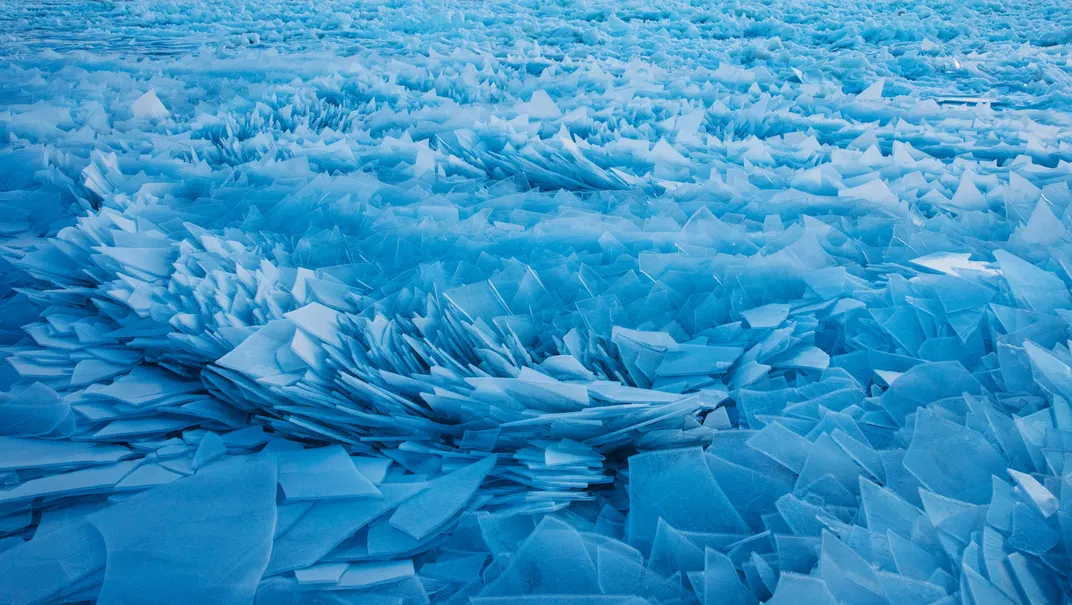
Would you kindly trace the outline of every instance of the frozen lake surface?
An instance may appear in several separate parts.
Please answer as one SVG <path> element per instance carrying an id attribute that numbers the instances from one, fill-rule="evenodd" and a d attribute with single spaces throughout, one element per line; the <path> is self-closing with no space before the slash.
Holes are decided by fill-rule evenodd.
<path id="1" fill-rule="evenodd" d="M 1072 14 L 1065 2 L 426 2 L 4 1 L 0 1 L 0 603 L 631 605 L 1064 605 L 1072 596 L 1072 402 Z"/>

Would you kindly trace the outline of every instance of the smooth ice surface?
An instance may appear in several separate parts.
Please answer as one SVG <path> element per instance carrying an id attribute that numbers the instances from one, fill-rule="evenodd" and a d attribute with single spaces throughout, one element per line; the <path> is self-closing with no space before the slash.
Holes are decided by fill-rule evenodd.
<path id="1" fill-rule="evenodd" d="M 98 602 L 116 604 L 136 602 L 149 603 L 209 602 L 224 604 L 249 603 L 268 563 L 276 517 L 275 497 L 276 467 L 268 460 L 247 460 L 235 458 L 174 482 L 136 495 L 88 517 L 101 534 L 106 548 L 106 566 Z"/>
<path id="2" fill-rule="evenodd" d="M 431 481 L 423 491 L 405 502 L 390 516 L 389 521 L 392 526 L 418 540 L 425 537 L 456 514 L 474 495 L 485 478 L 495 465 L 496 458 L 491 456 Z"/>
<path id="3" fill-rule="evenodd" d="M 335 445 L 327 447 L 302 450 L 292 450 L 269 454 L 277 465 L 279 476 L 279 485 L 287 502 L 333 498 L 349 498 L 365 496 L 382 496 L 379 491 L 355 466 L 343 447 Z"/>
<path id="4" fill-rule="evenodd" d="M 107 2 L 0 2 L 0 603 L 172 603 L 454 605 L 1065 605 L 1072 600 L 1072 350 L 1072 10 L 1056 0 L 935 2 L 537 2 L 146 0 Z"/>

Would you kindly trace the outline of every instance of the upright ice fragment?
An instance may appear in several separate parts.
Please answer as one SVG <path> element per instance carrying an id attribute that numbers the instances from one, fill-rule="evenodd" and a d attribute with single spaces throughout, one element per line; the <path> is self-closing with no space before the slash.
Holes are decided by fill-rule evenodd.
<path id="1" fill-rule="evenodd" d="M 1016 299 L 1032 310 L 1043 313 L 1053 313 L 1056 309 L 1072 309 L 1072 297 L 1067 286 L 1054 274 L 1046 271 L 1005 250 L 995 250 L 994 255 L 1005 279 Z"/>
<path id="2" fill-rule="evenodd" d="M 151 89 L 135 100 L 131 108 L 135 118 L 144 119 L 162 119 L 168 117 L 170 113 L 157 96 L 155 89 Z"/>
<path id="3" fill-rule="evenodd" d="M 863 91 L 856 96 L 859 100 L 875 101 L 881 100 L 885 82 L 885 78 L 880 78 Z"/>

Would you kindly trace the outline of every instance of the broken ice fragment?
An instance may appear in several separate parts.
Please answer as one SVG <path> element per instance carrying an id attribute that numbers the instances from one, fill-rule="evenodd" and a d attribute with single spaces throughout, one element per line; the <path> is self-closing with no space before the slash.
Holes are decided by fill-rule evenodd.
<path id="1" fill-rule="evenodd" d="M 376 486 L 357 470 L 351 458 L 341 446 L 334 445 L 322 448 L 274 453 L 268 456 L 278 463 L 278 476 L 279 484 L 288 502 L 314 499 L 368 497 L 377 497 L 381 495 Z"/>
<path id="2" fill-rule="evenodd" d="M 361 456 L 355 456 L 350 459 L 359 472 L 374 485 L 378 485 L 382 483 L 392 462 L 390 458 L 373 458 Z"/>
<path id="3" fill-rule="evenodd" d="M 1006 470 L 1016 483 L 1026 494 L 1034 504 L 1038 507 L 1039 511 L 1043 516 L 1048 518 L 1058 511 L 1059 505 L 1057 498 L 1048 490 L 1034 477 L 1025 473 L 1020 472 L 1010 468 Z"/>
<path id="4" fill-rule="evenodd" d="M 332 587 L 333 589 L 344 590 L 361 589 L 396 582 L 404 578 L 415 575 L 412 560 L 399 560 L 350 564 L 336 583 Z"/>
<path id="5" fill-rule="evenodd" d="M 137 461 L 130 460 L 108 465 L 92 467 L 28 480 L 10 489 L 0 491 L 0 504 L 30 500 L 45 496 L 60 496 L 90 494 L 107 492 L 138 465 Z"/>
<path id="6" fill-rule="evenodd" d="M 722 373 L 731 366 L 740 356 L 744 352 L 742 348 L 722 346 L 694 345 L 678 345 L 678 347 L 668 352 L 656 369 L 656 375 L 666 377 L 685 376 Z"/>
<path id="7" fill-rule="evenodd" d="M 124 458 L 134 456 L 129 448 L 117 445 L 100 445 L 87 442 L 48 440 L 8 437 L 0 437 L 0 471 L 37 468 L 41 469 L 115 463 Z"/>
<path id="8" fill-rule="evenodd" d="M 1065 227 L 1051 209 L 1045 198 L 1041 198 L 1038 202 L 1027 223 L 1018 231 L 1023 240 L 1031 244 L 1046 245 L 1052 245 L 1064 236 L 1066 232 Z"/>
<path id="9" fill-rule="evenodd" d="M 39 383 L 34 383 L 12 397 L 0 393 L 0 436 L 5 435 L 15 437 L 46 436 L 58 430 L 57 436 L 70 434 L 74 429 L 74 421 L 69 404 L 50 388 Z"/>
<path id="10" fill-rule="evenodd" d="M 150 603 L 200 602 L 247 603 L 251 601 L 269 558 L 276 515 L 276 476 L 274 464 L 266 460 L 248 460 L 237 458 L 225 464 L 214 465 L 197 474 L 141 493 L 91 516 L 90 520 L 103 536 L 107 549 L 105 574 L 98 602 L 103 604 L 139 602 Z"/>
<path id="11" fill-rule="evenodd" d="M 1005 279 L 1017 300 L 1032 310 L 1043 313 L 1053 313 L 1058 309 L 1067 309 L 1072 307 L 1072 297 L 1067 286 L 1054 274 L 1046 271 L 1004 250 L 995 250 L 994 255 Z"/>
<path id="12" fill-rule="evenodd" d="M 12 605 L 30 605 L 50 601 L 67 588 L 104 567 L 106 551 L 105 543 L 100 533 L 90 524 L 84 521 L 77 521 L 62 526 L 51 532 L 43 532 L 32 539 L 0 553 L 0 573 L 4 579 L 0 584 L 0 601 Z"/>
<path id="13" fill-rule="evenodd" d="M 788 316 L 790 309 L 789 305 L 776 303 L 754 308 L 747 311 L 742 311 L 741 314 L 751 328 L 771 328 L 778 327 Z"/>
<path id="14" fill-rule="evenodd" d="M 786 358 L 769 360 L 772 367 L 795 368 L 805 369 L 824 370 L 829 366 L 830 358 L 828 354 L 818 347 L 810 346 L 797 351 L 793 351 Z"/>
<path id="15" fill-rule="evenodd" d="M 857 95 L 857 99 L 869 101 L 877 101 L 882 99 L 882 95 L 885 82 L 885 78 L 880 78 L 863 91 Z"/>
<path id="16" fill-rule="evenodd" d="M 430 482 L 426 490 L 401 505 L 390 517 L 391 525 L 418 540 L 423 538 L 454 516 L 471 498 L 494 467 L 496 462 L 496 456 L 490 456 Z"/>
<path id="17" fill-rule="evenodd" d="M 686 531 L 719 532 L 744 534 L 749 532 L 747 526 L 716 481 L 700 448 L 643 453 L 629 458 L 630 481 L 629 486 L 631 508 L 627 528 L 628 541 L 641 550 L 647 550 L 653 540 L 660 518 L 677 529 Z"/>
<path id="18" fill-rule="evenodd" d="M 192 463 L 192 467 L 196 470 L 208 463 L 226 454 L 226 446 L 221 438 L 215 433 L 211 432 L 207 432 L 202 438 L 195 453 Z"/>
<path id="19" fill-rule="evenodd" d="M 970 172 L 966 171 L 962 176 L 959 185 L 950 202 L 955 207 L 967 210 L 986 210 L 989 206 L 985 195 L 980 191 L 971 177 Z"/>
<path id="20" fill-rule="evenodd" d="M 705 603 L 710 604 L 741 605 L 754 605 L 757 601 L 755 597 L 741 581 L 731 559 L 727 556 L 708 547 L 705 551 L 704 582 Z"/>
<path id="21" fill-rule="evenodd" d="M 554 119 L 562 116 L 562 112 L 547 92 L 543 90 L 536 90 L 532 95 L 526 107 L 528 114 L 532 117 L 538 119 Z"/>
<path id="22" fill-rule="evenodd" d="M 1004 473 L 1008 463 L 982 435 L 936 415 L 926 409 L 920 409 L 916 414 L 915 428 L 903 465 L 924 485 L 941 495 L 976 504 L 988 502 L 990 494 L 990 477 Z"/>
<path id="23" fill-rule="evenodd" d="M 342 343 L 339 336 L 338 312 L 317 302 L 313 302 L 285 315 L 284 316 L 304 331 L 326 343 L 341 347 Z"/>
<path id="24" fill-rule="evenodd" d="M 936 252 L 914 259 L 911 263 L 943 273 L 956 275 L 961 268 L 979 272 L 993 274 L 993 270 L 984 262 L 970 260 L 971 253 Z"/>
<path id="25" fill-rule="evenodd" d="M 295 576 L 299 583 L 303 585 L 334 584 L 338 582 L 344 573 L 349 567 L 348 563 L 340 562 L 342 563 L 326 563 L 320 564 L 307 568 L 295 570 Z"/>
<path id="26" fill-rule="evenodd" d="M 140 119 L 162 119 L 167 117 L 171 114 L 159 99 L 154 89 L 151 89 L 135 100 L 131 107 L 134 117 Z"/>
<path id="27" fill-rule="evenodd" d="M 546 516 L 510 558 L 508 567 L 480 593 L 481 597 L 546 594 L 563 595 L 599 594 L 598 573 L 581 536 L 574 528 L 551 516 Z"/>
<path id="28" fill-rule="evenodd" d="M 273 575 L 287 571 L 310 566 L 316 563 L 347 538 L 384 513 L 395 508 L 401 502 L 424 489 L 424 483 L 405 483 L 401 484 L 386 484 L 381 486 L 382 498 L 368 497 L 319 500 L 286 531 L 277 538 L 273 546 L 266 574 Z"/>

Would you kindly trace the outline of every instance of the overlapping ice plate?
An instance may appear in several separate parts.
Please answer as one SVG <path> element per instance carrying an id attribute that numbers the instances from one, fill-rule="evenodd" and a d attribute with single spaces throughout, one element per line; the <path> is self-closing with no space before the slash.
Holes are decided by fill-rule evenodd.
<path id="1" fill-rule="evenodd" d="M 1072 535 L 1072 233 L 1072 13 L 1060 2 L 435 3 L 145 1 L 48 3 L 24 0 L 0 5 L 0 504 L 0 603 L 43 603 L 665 605 L 1058 605 L 1069 602 Z"/>

